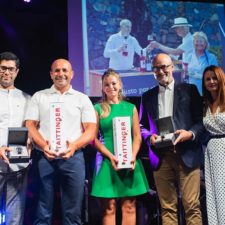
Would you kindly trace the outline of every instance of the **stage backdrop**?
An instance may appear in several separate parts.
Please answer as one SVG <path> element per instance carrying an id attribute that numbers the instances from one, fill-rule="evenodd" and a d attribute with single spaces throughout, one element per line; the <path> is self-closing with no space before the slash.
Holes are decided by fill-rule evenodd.
<path id="1" fill-rule="evenodd" d="M 169 47 L 175 48 L 181 44 L 181 38 L 176 34 L 175 29 L 171 29 L 175 17 L 185 17 L 192 26 L 191 33 L 202 31 L 207 35 L 210 46 L 209 51 L 215 55 L 219 66 L 225 67 L 225 27 L 224 4 L 219 4 L 214 1 L 211 3 L 207 2 L 167 1 L 145 0 L 88 0 L 78 1 L 68 0 L 69 57 L 78 73 L 78 77 L 75 77 L 73 85 L 87 94 L 91 96 L 99 96 L 101 93 L 101 77 L 104 72 L 109 66 L 109 60 L 103 56 L 104 49 L 108 38 L 119 31 L 119 22 L 125 18 L 129 19 L 132 23 L 132 28 L 131 35 L 137 39 L 141 47 L 146 47 L 149 43 L 149 37 Z M 134 69 L 126 71 L 119 70 L 124 86 L 124 93 L 128 96 L 139 96 L 144 92 L 156 84 L 152 71 L 140 71 L 139 55 L 134 55 Z M 182 61 L 176 57 L 175 64 L 175 76 L 178 82 L 184 82 Z M 156 49 L 151 53 L 154 55 L 161 51 Z"/>

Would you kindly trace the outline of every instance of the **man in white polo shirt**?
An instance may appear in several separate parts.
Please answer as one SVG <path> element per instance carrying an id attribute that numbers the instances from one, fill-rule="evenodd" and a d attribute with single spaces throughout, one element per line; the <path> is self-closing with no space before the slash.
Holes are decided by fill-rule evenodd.
<path id="1" fill-rule="evenodd" d="M 14 86 L 14 82 L 18 74 L 19 70 L 19 60 L 16 55 L 10 52 L 4 52 L 0 54 L 0 100 L 1 104 L 0 111 L 0 202 L 3 195 L 6 203 L 1 207 L 5 207 L 5 219 L 6 225 L 23 225 L 23 217 L 24 213 L 26 192 L 27 182 L 28 163 L 10 163 L 6 156 L 6 152 L 11 150 L 7 147 L 8 131 L 8 127 L 20 127 L 24 126 L 24 119 L 26 107 L 29 100 L 30 96 L 18 89 Z"/>
<path id="2" fill-rule="evenodd" d="M 168 47 L 155 41 L 151 42 L 150 47 L 153 48 L 157 48 L 168 54 L 177 56 L 182 55 L 182 60 L 183 62 L 187 62 L 187 57 L 193 50 L 194 49 L 193 44 L 193 38 L 191 33 L 190 32 L 190 27 L 192 27 L 192 25 L 188 23 L 187 19 L 182 17 L 179 17 L 174 19 L 174 23 L 171 28 L 175 29 L 176 32 L 178 36 L 179 36 L 182 38 L 182 42 L 178 47 L 174 48 Z"/>
<path id="3" fill-rule="evenodd" d="M 54 198 L 54 180 L 56 176 L 59 178 L 60 186 L 62 209 L 62 222 L 64 225 L 77 224 L 81 225 L 81 210 L 83 195 L 85 176 L 85 167 L 82 148 L 94 139 L 96 135 L 96 118 L 93 106 L 88 97 L 82 93 L 75 90 L 71 87 L 70 83 L 73 76 L 73 71 L 70 62 L 64 59 L 57 59 L 52 64 L 50 73 L 53 83 L 52 87 L 35 93 L 32 98 L 26 114 L 26 124 L 32 137 L 37 149 L 42 153 L 38 162 L 38 167 L 41 184 L 36 219 L 34 224 L 52 224 L 52 214 Z"/>

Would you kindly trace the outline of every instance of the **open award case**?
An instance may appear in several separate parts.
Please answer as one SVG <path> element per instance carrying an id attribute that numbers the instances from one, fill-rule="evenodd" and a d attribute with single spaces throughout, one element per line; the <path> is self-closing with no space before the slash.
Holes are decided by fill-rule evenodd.
<path id="1" fill-rule="evenodd" d="M 176 138 L 176 137 L 174 134 L 175 128 L 174 123 L 172 117 L 168 116 L 170 117 L 166 117 L 155 120 L 156 127 L 158 132 L 158 136 L 156 140 L 155 147 L 158 148 L 163 148 L 167 147 L 172 146 Z"/>
<path id="2" fill-rule="evenodd" d="M 12 150 L 7 153 L 7 157 L 8 157 L 10 163 L 24 163 L 29 162 L 29 158 L 30 159 L 26 145 L 27 145 L 28 133 L 28 132 L 27 128 L 23 127 L 16 128 L 12 127 L 10 128 L 8 128 L 8 147 Z"/>

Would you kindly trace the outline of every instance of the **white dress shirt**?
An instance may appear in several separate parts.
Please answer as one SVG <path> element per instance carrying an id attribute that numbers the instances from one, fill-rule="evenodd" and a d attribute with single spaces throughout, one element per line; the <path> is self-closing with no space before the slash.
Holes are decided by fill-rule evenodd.
<path id="1" fill-rule="evenodd" d="M 0 146 L 7 146 L 8 138 L 8 128 L 11 127 L 20 127 L 24 126 L 24 120 L 27 104 L 30 98 L 30 96 L 20 90 L 15 88 L 16 89 L 10 89 L 8 90 L 4 89 L 0 89 L 0 100 L 1 104 L 0 109 Z M 16 171 L 24 168 L 28 166 L 28 163 L 24 163 L 16 164 L 14 163 L 9 166 L 11 171 Z M 4 161 L 0 160 L 0 172 L 7 172 L 8 168 L 7 164 Z"/>
<path id="2" fill-rule="evenodd" d="M 170 84 L 165 87 L 160 85 L 159 86 L 158 100 L 159 118 L 163 118 L 165 117 L 172 116 L 173 114 L 173 107 L 174 89 L 174 79 Z"/>
<path id="3" fill-rule="evenodd" d="M 83 131 L 82 123 L 96 123 L 96 117 L 94 109 L 92 104 L 88 96 L 82 93 L 75 90 L 71 87 L 68 91 L 62 94 L 55 89 L 54 85 L 49 89 L 42 90 L 37 92 L 33 95 L 29 104 L 25 119 L 28 120 L 40 121 L 39 127 L 39 131 L 45 140 L 48 140 L 50 143 L 50 107 L 51 103 L 56 102 L 62 102 L 64 106 L 64 115 L 63 119 L 64 127 L 66 128 L 66 132 L 65 136 L 66 140 L 71 142 L 76 140 L 82 135 Z"/>
<path id="4" fill-rule="evenodd" d="M 117 70 L 128 70 L 133 68 L 134 55 L 136 52 L 139 56 L 140 55 L 142 49 L 138 42 L 136 38 L 130 35 L 127 36 L 126 40 L 123 35 L 119 32 L 110 36 L 106 43 L 106 45 L 104 51 L 104 56 L 105 58 L 109 58 L 109 68 L 111 68 Z M 122 52 L 118 52 L 118 48 L 119 48 L 124 45 L 125 44 L 127 45 L 127 49 L 128 55 L 126 56 L 123 55 Z"/>

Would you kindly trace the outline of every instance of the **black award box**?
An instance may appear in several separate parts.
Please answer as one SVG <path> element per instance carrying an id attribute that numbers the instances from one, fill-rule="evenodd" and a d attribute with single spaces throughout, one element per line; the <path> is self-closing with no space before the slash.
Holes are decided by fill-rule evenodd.
<path id="1" fill-rule="evenodd" d="M 12 127 L 8 128 L 8 147 L 12 150 L 6 153 L 10 163 L 25 163 L 29 162 L 30 157 L 28 152 L 27 147 L 28 132 L 27 128 L 23 127 Z"/>
<path id="2" fill-rule="evenodd" d="M 155 120 L 156 128 L 157 128 L 158 136 L 156 140 L 155 147 L 158 148 L 163 148 L 171 146 L 173 146 L 174 140 L 175 142 L 176 137 L 174 134 L 175 128 L 174 123 L 172 117 L 168 116 L 170 117 L 166 117 Z"/>

